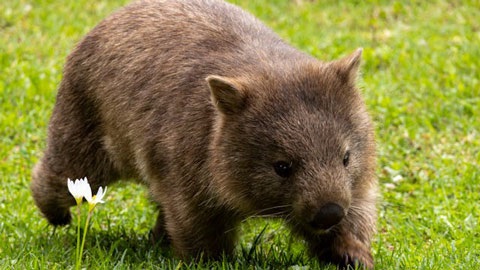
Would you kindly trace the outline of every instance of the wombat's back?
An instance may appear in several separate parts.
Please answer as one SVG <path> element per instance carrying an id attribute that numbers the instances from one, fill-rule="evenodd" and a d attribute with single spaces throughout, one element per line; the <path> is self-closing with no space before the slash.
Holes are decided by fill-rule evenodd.
<path id="1" fill-rule="evenodd" d="M 217 0 L 178 0 L 174 1 L 140 1 L 127 6 L 103 21 L 85 37 L 70 57 L 68 64 L 77 72 L 82 66 L 89 83 L 101 81 L 100 85 L 94 84 L 98 91 L 104 90 L 101 85 L 111 86 L 110 81 L 119 84 L 118 80 L 127 83 L 121 85 L 121 91 L 137 91 L 147 88 L 153 84 L 164 83 L 159 91 L 177 86 L 182 87 L 204 85 L 205 74 L 217 74 L 234 77 L 249 76 L 262 66 L 267 70 L 282 60 L 291 60 L 298 57 L 305 58 L 307 57 L 287 45 L 275 34 L 254 17 L 233 5 Z"/>
<path id="2" fill-rule="evenodd" d="M 187 145 L 191 145 L 191 138 L 184 138 L 178 134 L 194 134 L 198 144 L 207 146 L 212 123 L 213 109 L 210 103 L 210 94 L 205 78 L 211 74 L 229 77 L 254 77 L 261 73 L 268 73 L 275 78 L 288 77 L 281 72 L 289 73 L 278 66 L 302 59 L 312 59 L 286 44 L 275 34 L 254 17 L 235 6 L 222 1 L 210 0 L 174 0 L 168 1 L 140 1 L 125 7 L 103 21 L 84 38 L 70 56 L 65 68 L 64 80 L 57 103 L 63 103 L 63 95 L 89 101 L 104 135 L 102 139 L 117 167 L 129 175 L 138 175 L 139 160 L 148 159 L 141 148 L 149 149 L 148 140 L 157 141 L 158 133 L 176 140 L 163 139 L 166 156 L 176 149 L 183 139 L 188 141 Z M 200 153 L 207 152 L 203 149 L 193 149 Z"/>

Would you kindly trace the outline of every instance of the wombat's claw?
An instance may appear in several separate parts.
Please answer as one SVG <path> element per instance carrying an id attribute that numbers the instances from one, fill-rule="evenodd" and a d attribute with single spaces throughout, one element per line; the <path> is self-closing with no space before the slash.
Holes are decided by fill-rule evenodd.
<path id="1" fill-rule="evenodd" d="M 335 256 L 337 263 L 339 269 L 374 269 L 374 264 L 373 257 L 370 252 L 368 248 L 360 242 L 352 238 L 346 240 L 339 243 L 342 243 L 335 248 L 337 256 Z"/>
<path id="2" fill-rule="evenodd" d="M 341 269 L 348 269 L 346 270 L 355 269 L 370 269 L 366 267 L 358 258 L 350 256 L 346 253 L 344 253 L 342 263 L 338 265 L 338 268 Z"/>
<path id="3" fill-rule="evenodd" d="M 338 264 L 338 269 L 354 270 L 355 269 L 374 269 L 373 264 L 373 258 L 364 258 L 364 260 L 361 259 L 355 256 L 350 255 L 346 253 L 344 253 L 342 257 L 341 263 Z"/>

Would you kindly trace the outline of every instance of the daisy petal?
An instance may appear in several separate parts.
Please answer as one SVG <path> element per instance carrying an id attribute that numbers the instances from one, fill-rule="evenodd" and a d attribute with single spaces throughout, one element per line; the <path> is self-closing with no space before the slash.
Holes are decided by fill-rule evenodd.
<path id="1" fill-rule="evenodd" d="M 99 187 L 99 188 L 96 195 L 94 197 L 94 203 L 104 203 L 103 198 L 106 192 L 107 187 L 105 187 L 105 191 L 104 192 L 102 187 Z"/>
<path id="2" fill-rule="evenodd" d="M 92 193 L 90 185 L 89 185 L 87 177 L 86 177 L 82 180 L 81 181 L 81 187 L 82 193 L 85 198 L 88 202 L 91 202 L 92 200 Z"/>

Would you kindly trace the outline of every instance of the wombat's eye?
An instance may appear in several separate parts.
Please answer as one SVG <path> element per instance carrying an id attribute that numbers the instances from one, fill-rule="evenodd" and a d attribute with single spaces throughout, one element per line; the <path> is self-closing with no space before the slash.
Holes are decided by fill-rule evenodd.
<path id="1" fill-rule="evenodd" d="M 283 161 L 279 161 L 273 164 L 274 168 L 274 169 L 278 176 L 285 178 L 289 177 L 292 173 L 292 163 L 290 162 Z"/>
<path id="2" fill-rule="evenodd" d="M 343 158 L 343 163 L 344 167 L 347 167 L 349 163 L 350 151 L 346 151 L 346 152 Z"/>

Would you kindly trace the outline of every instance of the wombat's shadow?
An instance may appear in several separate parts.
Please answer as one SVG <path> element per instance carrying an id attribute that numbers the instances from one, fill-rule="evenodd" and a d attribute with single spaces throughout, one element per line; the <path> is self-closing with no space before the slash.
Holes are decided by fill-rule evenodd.
<path id="1" fill-rule="evenodd" d="M 102 254 L 108 255 L 109 261 L 120 262 L 129 268 L 137 266 L 144 267 L 146 263 L 160 269 L 177 269 L 179 265 L 184 269 L 196 269 L 206 267 L 212 269 L 228 269 L 232 268 L 239 269 L 286 269 L 292 266 L 297 267 L 307 265 L 315 269 L 321 269 L 322 266 L 308 256 L 305 251 L 293 252 L 265 246 L 260 242 L 269 237 L 264 234 L 266 226 L 253 240 L 248 239 L 245 244 L 238 244 L 235 256 L 227 257 L 217 261 L 209 261 L 201 258 L 197 260 L 181 260 L 175 257 L 172 249 L 167 243 L 153 243 L 150 232 L 140 233 L 133 231 L 128 231 L 120 227 L 107 230 L 95 228 L 89 229 L 85 240 L 84 261 L 95 260 L 104 260 L 96 257 Z M 73 224 L 66 227 L 48 228 L 49 234 L 39 234 L 37 240 L 45 244 L 44 254 L 50 249 L 65 248 L 65 253 L 74 254 L 76 241 L 76 228 Z M 65 263 L 69 263 L 68 258 L 61 258 Z M 96 251 L 89 252 L 92 248 Z M 74 260 L 74 255 L 70 257 Z"/>

